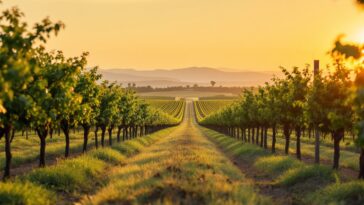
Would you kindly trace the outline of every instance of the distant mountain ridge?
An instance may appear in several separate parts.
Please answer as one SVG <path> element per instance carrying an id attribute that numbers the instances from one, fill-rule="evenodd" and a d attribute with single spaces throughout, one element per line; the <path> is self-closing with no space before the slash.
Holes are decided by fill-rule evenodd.
<path id="1" fill-rule="evenodd" d="M 167 70 L 160 69 L 152 70 L 119 69 L 99 69 L 100 72 L 106 80 L 119 82 L 125 84 L 130 83 L 134 83 L 138 86 L 147 86 L 158 87 L 181 86 L 197 84 L 200 85 L 210 85 L 210 81 L 215 81 L 217 86 L 223 85 L 224 86 L 254 86 L 261 85 L 268 81 L 277 73 L 271 72 L 236 71 L 225 71 L 213 68 L 205 67 L 191 67 L 187 68 L 182 68 Z"/>

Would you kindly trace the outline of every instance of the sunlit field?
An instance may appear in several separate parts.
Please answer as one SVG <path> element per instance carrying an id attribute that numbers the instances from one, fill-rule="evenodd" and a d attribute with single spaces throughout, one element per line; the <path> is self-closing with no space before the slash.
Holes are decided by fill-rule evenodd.
<path id="1" fill-rule="evenodd" d="M 281 0 L 268 1 L 246 0 L 171 1 L 161 0 L 56 0 L 0 0 L 0 205 L 272 205 L 364 205 L 364 0 L 311 0 L 303 1 Z"/>

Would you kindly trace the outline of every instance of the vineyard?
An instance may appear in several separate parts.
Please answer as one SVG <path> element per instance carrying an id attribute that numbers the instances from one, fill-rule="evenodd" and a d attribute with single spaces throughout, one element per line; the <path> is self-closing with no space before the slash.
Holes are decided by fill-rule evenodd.
<path id="1" fill-rule="evenodd" d="M 0 16 L 0 161 L 2 180 L 0 184 L 0 205 L 29 205 L 78 204 L 86 205 L 127 204 L 148 204 L 157 205 L 166 204 L 196 205 L 215 204 L 234 205 L 239 204 L 268 205 L 272 204 L 327 205 L 364 205 L 364 45 L 347 44 L 338 39 L 329 53 L 332 61 L 325 70 L 320 70 L 319 61 L 315 61 L 313 66 L 287 68 L 281 67 L 281 75 L 275 76 L 270 81 L 255 87 L 232 87 L 226 90 L 242 90 L 241 95 L 221 96 L 203 93 L 203 90 L 225 90 L 213 78 L 205 88 L 192 85 L 197 92 L 191 92 L 191 85 L 161 88 L 143 87 L 155 91 L 168 90 L 159 97 L 151 92 L 144 96 L 136 94 L 137 86 L 133 83 L 124 84 L 105 80 L 98 67 L 89 67 L 87 52 L 75 57 L 66 57 L 62 51 L 47 51 L 47 42 L 66 27 L 62 22 L 55 22 L 47 18 L 31 26 L 24 20 L 24 15 L 18 7 L 3 10 Z M 182 90 L 182 101 L 180 94 L 172 96 L 173 89 Z M 364 5 L 364 0 L 355 2 Z"/>
<path id="2" fill-rule="evenodd" d="M 147 100 L 148 104 L 149 104 L 154 107 L 161 110 L 166 113 L 180 121 L 182 120 L 184 113 L 186 103 L 185 100 L 177 100 L 179 101 L 171 100 Z"/>
<path id="3" fill-rule="evenodd" d="M 194 101 L 194 105 L 196 109 L 196 117 L 199 122 L 207 116 L 221 109 L 226 106 L 230 105 L 234 101 L 230 100 L 201 100 L 197 101 Z"/>
<path id="4" fill-rule="evenodd" d="M 111 147 L 123 141 L 131 140 L 179 124 L 182 118 L 184 105 L 182 101 L 175 107 L 168 107 L 162 110 L 151 106 L 138 98 L 133 90 L 116 83 L 103 80 L 96 68 L 86 68 L 88 54 L 84 53 L 78 57 L 66 58 L 61 50 L 48 52 L 43 48 L 51 34 L 56 34 L 65 27 L 61 22 L 53 23 L 48 18 L 34 26 L 34 29 L 29 29 L 26 23 L 22 21 L 23 14 L 16 7 L 3 12 L 1 19 L 1 63 L 2 68 L 0 72 L 0 136 L 3 154 L 0 158 L 0 163 L 3 168 L 3 180 L 10 180 L 12 167 L 15 175 L 24 174 L 30 170 L 34 170 L 34 164 L 37 160 L 39 168 L 46 167 L 46 163 L 52 164 L 59 162 L 55 167 L 36 170 L 28 175 L 29 179 L 21 182 L 0 184 L 1 199 L 5 198 L 11 200 L 1 203 L 20 204 L 25 203 L 2 195 L 9 189 L 15 189 L 19 186 L 27 186 L 42 190 L 29 182 L 55 187 L 57 189 L 63 188 L 72 189 L 72 183 L 85 178 L 87 173 L 101 172 L 106 166 L 103 161 L 98 162 L 96 158 L 108 159 L 116 154 L 108 149 L 96 150 L 106 147 Z M 86 157 L 68 161 L 58 162 L 61 155 L 65 159 L 90 151 L 90 158 Z M 63 187 L 52 180 L 57 178 L 71 187 Z M 68 166 L 81 167 L 77 172 Z M 92 170 L 100 165 L 100 170 Z M 91 156 L 96 159 L 92 162 Z"/>
<path id="5" fill-rule="evenodd" d="M 265 171 L 276 165 L 280 172 L 275 176 L 279 179 L 272 184 L 283 184 L 289 187 L 300 185 L 304 186 L 306 180 L 310 181 L 310 186 L 315 187 L 335 199 L 333 195 L 345 190 L 354 196 L 359 197 L 359 202 L 364 199 L 358 196 L 364 193 L 364 185 L 361 180 L 356 182 L 355 178 L 364 179 L 364 150 L 362 144 L 362 135 L 358 134 L 356 124 L 361 127 L 362 107 L 357 107 L 362 96 L 357 95 L 356 99 L 351 97 L 361 91 L 360 84 L 363 73 L 358 73 L 356 81 L 351 82 L 349 71 L 342 62 L 334 64 L 334 71 L 326 75 L 316 72 L 314 78 L 307 68 L 301 69 L 295 67 L 291 72 L 286 69 L 281 68 L 285 78 L 274 78 L 273 83 L 259 88 L 258 92 L 247 89 L 243 92 L 241 99 L 232 104 L 204 117 L 200 121 L 201 125 L 231 137 L 241 144 L 241 149 L 254 145 L 258 147 L 249 147 L 263 153 L 252 154 L 251 158 L 244 161 L 259 171 Z M 323 197 L 317 201 L 323 204 L 334 202 Z M 338 181 L 351 181 L 335 184 L 332 175 L 337 175 Z M 301 189 L 292 192 L 299 196 L 293 200 L 299 202 Z M 320 178 L 322 184 L 311 183 Z M 196 111 L 200 112 L 201 108 L 195 104 Z M 313 193 L 302 196 L 304 200 Z M 267 157 L 267 150 L 270 150 L 271 156 Z M 339 197 L 337 201 L 348 200 Z M 292 154 L 296 159 L 287 157 Z M 271 175 L 274 170 L 265 173 Z M 340 145 L 344 140 L 345 146 Z"/>

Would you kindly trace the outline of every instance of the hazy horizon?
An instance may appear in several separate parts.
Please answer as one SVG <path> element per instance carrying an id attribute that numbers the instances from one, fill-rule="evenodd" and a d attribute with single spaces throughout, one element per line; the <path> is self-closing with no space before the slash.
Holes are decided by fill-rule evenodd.
<path id="1" fill-rule="evenodd" d="M 238 0 L 225 1 L 213 0 L 202 0 L 198 1 L 186 0 L 176 0 L 172 1 L 162 0 L 98 0 L 86 1 L 56 0 L 52 1 L 40 0 L 5 0 L 2 7 L 18 6 L 26 15 L 25 20 L 31 23 L 38 21 L 48 16 L 53 20 L 62 20 L 66 25 L 66 29 L 57 37 L 52 39 L 47 45 L 47 49 L 61 49 L 68 56 L 80 55 L 84 51 L 90 51 L 89 66 L 100 66 L 100 68 L 132 68 L 137 70 L 150 69 L 163 69 L 182 68 L 194 66 L 202 67 L 225 68 L 241 71 L 277 71 L 279 66 L 291 67 L 296 66 L 303 66 L 307 63 L 311 63 L 315 59 L 320 59 L 323 65 L 328 63 L 329 58 L 326 53 L 332 46 L 334 41 L 339 34 L 347 33 L 346 40 L 360 42 L 364 42 L 364 13 L 354 6 L 355 1 L 339 0 L 307 0 L 304 4 L 297 0 L 279 0 L 275 1 L 251 0 L 242 1 Z"/>

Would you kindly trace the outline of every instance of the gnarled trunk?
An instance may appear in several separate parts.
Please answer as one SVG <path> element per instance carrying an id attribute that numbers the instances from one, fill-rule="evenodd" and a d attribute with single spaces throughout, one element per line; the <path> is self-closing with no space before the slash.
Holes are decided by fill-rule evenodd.
<path id="1" fill-rule="evenodd" d="M 51 140 L 53 137 L 53 129 L 51 128 L 49 132 Z"/>
<path id="2" fill-rule="evenodd" d="M 84 131 L 84 135 L 83 146 L 83 152 L 84 154 L 87 150 L 88 138 L 90 127 L 89 125 L 83 124 L 82 126 Z"/>
<path id="3" fill-rule="evenodd" d="M 70 140 L 69 133 L 70 132 L 69 125 L 68 121 L 62 121 L 61 124 L 61 128 L 65 136 L 65 157 L 66 159 L 69 155 Z"/>
<path id="4" fill-rule="evenodd" d="M 96 125 L 94 133 L 95 137 L 95 146 L 97 150 L 98 147 L 98 131 L 99 127 L 97 126 Z"/>
<path id="5" fill-rule="evenodd" d="M 301 160 L 301 129 L 298 125 L 295 130 L 296 136 L 296 155 L 297 159 Z"/>
<path id="6" fill-rule="evenodd" d="M 102 130 L 101 137 L 101 146 L 104 147 L 105 136 L 106 130 L 106 126 L 101 126 L 101 132 Z"/>
<path id="7" fill-rule="evenodd" d="M 359 179 L 364 179 L 364 148 L 361 148 L 361 151 L 359 163 Z"/>
<path id="8" fill-rule="evenodd" d="M 339 168 L 340 150 L 340 143 L 344 135 L 344 129 L 340 129 L 332 133 L 332 135 L 334 142 L 334 154 L 333 165 L 333 169 L 337 169 Z"/>
<path id="9" fill-rule="evenodd" d="M 290 136 L 290 128 L 289 124 L 284 124 L 283 129 L 285 140 L 285 154 L 287 154 L 288 156 L 289 152 Z"/>
<path id="10" fill-rule="evenodd" d="M 261 129 L 261 134 L 260 143 L 260 147 L 263 147 L 264 145 L 264 135 L 265 127 L 262 126 Z"/>
<path id="11" fill-rule="evenodd" d="M 268 149 L 268 144 L 267 142 L 268 138 L 267 140 L 268 136 L 268 130 L 267 126 L 264 130 L 264 141 L 263 145 L 265 149 Z"/>
<path id="12" fill-rule="evenodd" d="M 10 172 L 12 156 L 11 149 L 11 126 L 6 126 L 3 130 L 1 134 L 4 135 L 5 135 L 5 155 L 6 157 L 4 171 L 3 180 L 5 180 L 9 178 L 10 176 Z"/>
<path id="13" fill-rule="evenodd" d="M 112 146 L 112 134 L 113 126 L 110 126 L 108 130 L 109 136 L 109 145 Z"/>
<path id="14" fill-rule="evenodd" d="M 46 138 L 48 134 L 48 129 L 46 128 L 37 128 L 36 131 L 40 140 L 40 148 L 39 163 L 39 167 L 45 167 L 45 158 L 46 142 Z"/>
<path id="15" fill-rule="evenodd" d="M 272 128 L 272 153 L 275 153 L 276 149 L 275 151 L 276 139 L 276 125 L 273 125 Z"/>
<path id="16" fill-rule="evenodd" d="M 255 128 L 254 127 L 250 129 L 252 129 L 252 144 L 255 144 Z"/>
<path id="17" fill-rule="evenodd" d="M 314 131 L 315 135 L 315 163 L 318 164 L 320 163 L 320 133 L 318 128 L 317 127 Z"/>
<path id="18" fill-rule="evenodd" d="M 251 140 L 251 130 L 252 129 L 248 128 L 248 141 L 250 144 Z"/>
<path id="19" fill-rule="evenodd" d="M 121 134 L 122 126 L 118 126 L 117 135 L 117 142 L 120 142 L 120 136 Z"/>

